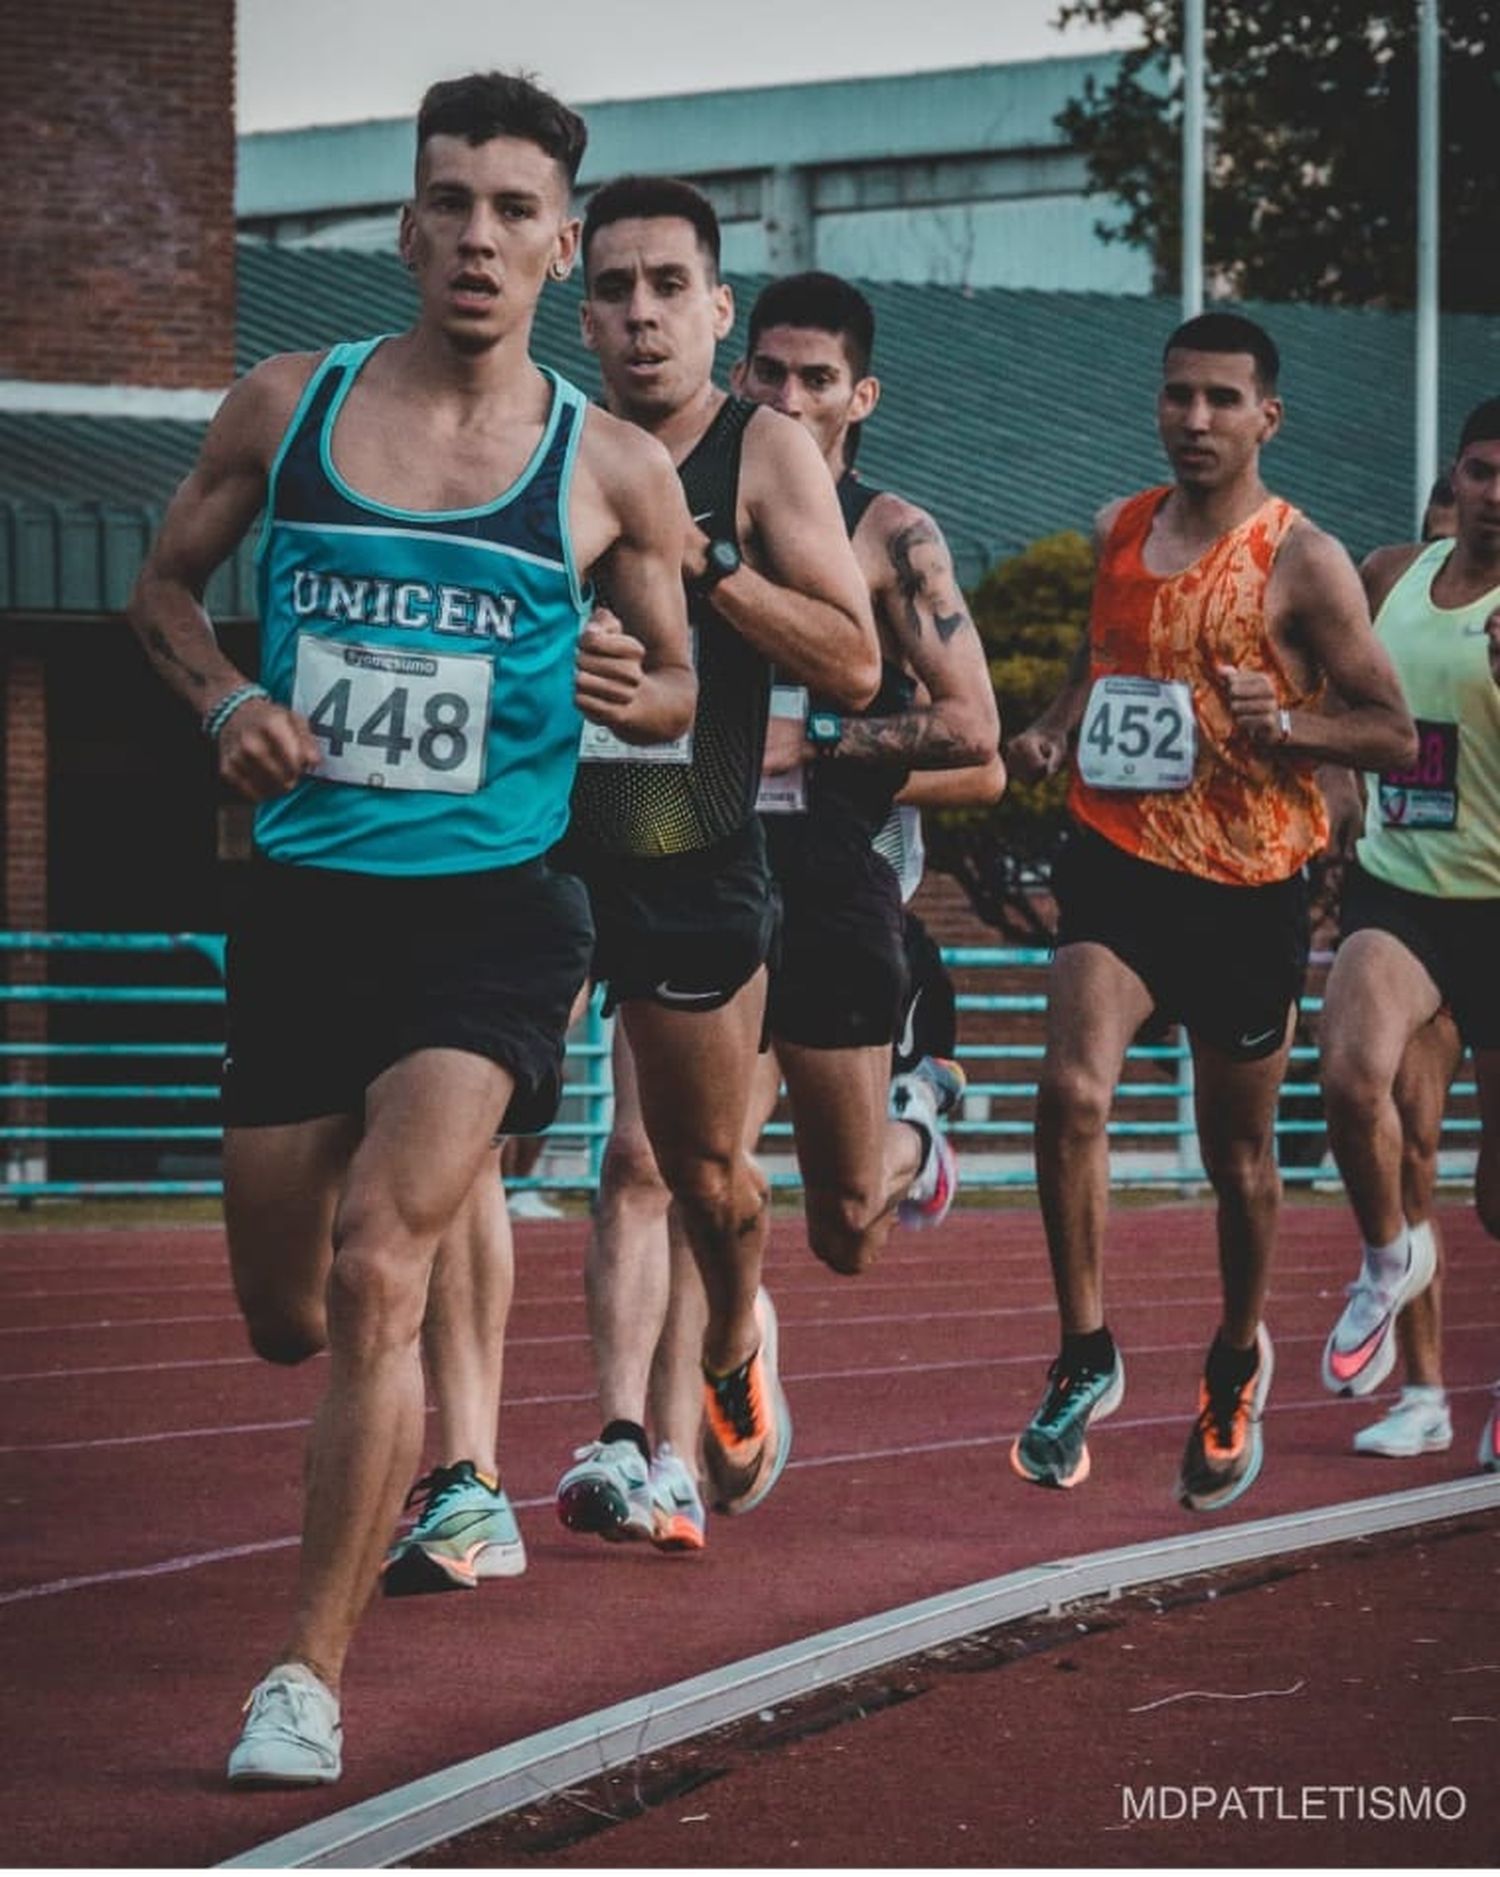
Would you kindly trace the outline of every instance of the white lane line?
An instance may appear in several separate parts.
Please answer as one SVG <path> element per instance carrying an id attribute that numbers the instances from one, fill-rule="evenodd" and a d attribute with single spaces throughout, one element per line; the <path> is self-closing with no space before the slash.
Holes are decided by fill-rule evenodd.
<path id="1" fill-rule="evenodd" d="M 191 1554 L 152 1563 L 57 1579 L 0 1592 L 0 1606 L 185 1571 L 296 1545 L 300 1539 L 296 1535 Z M 937 1454 L 1008 1446 L 1022 1431 L 1018 1428 L 1000 1433 L 951 1438 L 804 1457 L 787 1461 L 787 1473 L 923 1458 Z M 1106 1438 L 1112 1429 L 1118 1432 L 1188 1424 L 1186 1411 L 1131 1418 L 1113 1416 L 1095 1432 L 1095 1439 Z M 1266 1413 L 1322 1411 L 1339 1405 L 1339 1398 L 1324 1396 L 1307 1401 L 1268 1403 Z M 531 1510 L 553 1506 L 555 1497 L 551 1493 L 512 1499 L 516 1510 Z M 1449 1390 L 1450 1395 L 1490 1393 L 1489 1382 Z M 1500 1495 L 1500 1476 L 1485 1476 Z"/>
<path id="2" fill-rule="evenodd" d="M 586 1715 L 380 1794 L 227 1859 L 223 1867 L 290 1869 L 316 1867 L 383 1868 L 415 1856 L 473 1827 L 748 1715 L 1002 1624 L 1059 1612 L 1079 1602 L 1395 1529 L 1492 1510 L 1500 1504 L 1500 1477 L 1485 1477 L 1200 1531 L 1031 1566 L 826 1631 Z"/>
<path id="3" fill-rule="evenodd" d="M 784 1372 L 783 1380 L 797 1388 L 821 1385 L 1027 1366 L 1040 1367 L 1046 1360 L 1045 1352 L 1028 1352 L 928 1362 L 903 1362 L 850 1368 Z M 0 1445 L 0 1456 L 89 1451 L 182 1440 L 217 1438 L 305 1428 L 311 1424 L 311 1416 L 295 1419 L 149 1431 L 134 1434 L 73 1440 Z M 570 1392 L 507 1397 L 501 1405 L 504 1415 L 524 1409 L 574 1405 L 596 1399 L 591 1388 Z M 1192 1342 L 1130 1346 L 1131 1360 L 1198 1353 L 1203 1347 L 1201 1339 Z M 1448 1324 L 1446 1333 L 1451 1336 L 1500 1332 L 1500 1321 Z M 1299 1334 L 1277 1334 L 1277 1349 L 1324 1342 L 1322 1331 Z M 1489 1387 L 1489 1383 L 1450 1387 L 1449 1394 L 1473 1392 Z M 1344 1398 L 1329 1396 L 1324 1406 Z M 1385 1399 L 1388 1389 L 1371 1400 Z"/>

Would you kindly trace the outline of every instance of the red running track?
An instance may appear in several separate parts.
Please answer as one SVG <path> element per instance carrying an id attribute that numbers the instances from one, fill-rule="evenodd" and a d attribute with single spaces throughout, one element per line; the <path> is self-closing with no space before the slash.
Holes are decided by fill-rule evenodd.
<path id="1" fill-rule="evenodd" d="M 275 1371 L 248 1355 L 225 1276 L 221 1234 L 202 1229 L 0 1232 L 0 1482 L 6 1514 L 0 1559 L 0 1631 L 7 1657 L 0 1757 L 7 1770 L 7 1857 L 16 1864 L 202 1866 L 410 1779 L 549 1726 L 810 1633 L 1036 1562 L 1193 1529 L 1171 1491 L 1217 1306 L 1211 1213 L 1189 1204 L 1118 1208 L 1110 1233 L 1109 1316 L 1128 1361 L 1126 1405 L 1094 1437 L 1095 1477 L 1075 1494 L 1041 1493 L 1012 1477 L 1005 1452 L 1037 1396 L 1056 1333 L 1040 1225 L 1031 1210 L 956 1213 L 940 1234 L 898 1237 L 882 1266 L 862 1280 L 838 1280 L 809 1258 L 794 1218 L 777 1218 L 769 1271 L 783 1326 L 784 1371 L 798 1427 L 793 1459 L 774 1497 L 749 1520 L 713 1522 L 708 1553 L 688 1560 L 576 1538 L 556 1525 L 550 1492 L 574 1445 L 596 1431 L 580 1286 L 581 1222 L 518 1225 L 519 1281 L 509 1349 L 502 1454 L 531 1555 L 527 1575 L 464 1595 L 374 1603 L 358 1639 L 345 1684 L 346 1777 L 316 1793 L 230 1793 L 221 1780 L 241 1698 L 276 1651 L 293 1587 L 301 1450 L 322 1367 Z M 1352 1264 L 1351 1229 L 1340 1207 L 1307 1203 L 1288 1208 L 1269 1320 L 1279 1353 L 1262 1481 L 1226 1518 L 1253 1518 L 1466 1476 L 1500 1356 L 1500 1259 L 1464 1207 L 1446 1208 L 1448 1365 L 1457 1431 L 1452 1452 L 1406 1463 L 1352 1459 L 1346 1446 L 1371 1407 L 1332 1399 L 1318 1385 L 1317 1360 Z"/>

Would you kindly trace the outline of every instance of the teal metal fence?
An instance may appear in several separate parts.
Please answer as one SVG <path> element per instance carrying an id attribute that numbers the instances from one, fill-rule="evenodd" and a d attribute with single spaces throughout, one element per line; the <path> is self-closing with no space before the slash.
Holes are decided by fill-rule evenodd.
<path id="1" fill-rule="evenodd" d="M 0 933 L 5 982 L 0 985 L 0 1111 L 1 1199 L 219 1193 L 218 1072 L 222 1049 L 224 939 L 216 934 Z M 964 946 L 944 949 L 945 963 L 966 976 L 993 974 L 1006 988 L 959 991 L 960 1055 L 970 1082 L 956 1131 L 967 1190 L 1033 1187 L 1031 1138 L 1047 951 Z M 1194 1128 L 1191 1054 L 1178 1031 L 1169 1040 L 1131 1048 L 1109 1130 L 1113 1184 L 1194 1190 L 1204 1184 Z M 538 1171 L 514 1187 L 585 1193 L 595 1190 L 611 1116 L 610 1032 L 595 998 L 568 1044 L 564 1101 Z M 1276 1135 L 1285 1179 L 1304 1184 L 1328 1180 L 1314 1035 L 1321 999 L 1309 994 L 1282 1097 Z M 1471 1176 L 1478 1127 L 1470 1078 L 1453 1089 L 1439 1163 L 1446 1181 Z M 797 1185 L 787 1122 L 772 1121 L 760 1146 L 776 1187 Z"/>

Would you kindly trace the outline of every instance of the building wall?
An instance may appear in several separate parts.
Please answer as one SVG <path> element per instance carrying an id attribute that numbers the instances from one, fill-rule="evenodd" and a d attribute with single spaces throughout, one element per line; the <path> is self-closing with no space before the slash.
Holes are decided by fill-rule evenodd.
<path id="1" fill-rule="evenodd" d="M 728 271 L 780 274 L 816 266 L 878 282 L 1143 293 L 1151 288 L 1147 256 L 1101 239 L 1095 225 L 1112 217 L 1108 202 L 1088 197 L 1086 165 L 1057 129 L 1056 113 L 1089 82 L 1108 82 L 1117 58 L 1108 55 L 579 105 L 591 134 L 579 180 L 581 201 L 605 178 L 628 172 L 683 175 L 705 190 L 721 218 Z M 410 188 L 411 123 L 384 120 L 252 134 L 242 139 L 238 209 L 241 231 L 284 244 L 392 249 L 398 205 Z"/>
<path id="2" fill-rule="evenodd" d="M 0 377 L 57 384 L 210 388 L 227 386 L 233 377 L 234 271 L 233 0 L 32 0 L 6 9 L 0 44 L 0 165 L 9 182 L 0 236 Z"/>

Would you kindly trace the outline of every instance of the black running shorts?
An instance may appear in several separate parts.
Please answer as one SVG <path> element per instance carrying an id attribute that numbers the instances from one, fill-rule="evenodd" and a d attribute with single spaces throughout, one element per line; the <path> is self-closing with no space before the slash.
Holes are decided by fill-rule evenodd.
<path id="1" fill-rule="evenodd" d="M 1059 910 L 1057 948 L 1088 941 L 1104 945 L 1141 978 L 1153 997 L 1159 1019 L 1182 1022 L 1192 1036 L 1238 1061 L 1254 1061 L 1275 1053 L 1283 1043 L 1289 1013 L 1300 1001 L 1309 950 L 1309 892 L 1303 873 L 1269 885 L 1236 887 L 1161 868 L 1129 855 L 1089 829 L 1075 828 L 1053 867 L 1053 887 Z"/>
<path id="2" fill-rule="evenodd" d="M 903 933 L 908 979 L 899 1025 L 893 1047 L 893 1074 L 907 1073 L 925 1056 L 953 1059 L 957 1046 L 956 991 L 937 944 L 919 918 L 907 908 L 904 916 Z"/>
<path id="3" fill-rule="evenodd" d="M 654 858 L 612 855 L 570 837 L 554 853 L 554 863 L 580 875 L 588 892 L 596 934 L 593 977 L 605 986 L 605 1014 L 626 1001 L 651 1001 L 665 1008 L 707 1012 L 725 1006 L 773 954 L 779 922 L 779 902 L 767 863 L 759 822 L 752 817 L 739 831 L 703 850 Z"/>
<path id="4" fill-rule="evenodd" d="M 361 1114 L 368 1085 L 396 1061 L 422 1048 L 455 1048 L 495 1060 L 515 1077 L 515 1089 L 502 1125 L 504 1133 L 539 1133 L 556 1117 L 569 1010 L 587 972 L 592 938 L 586 895 L 578 881 L 538 860 L 515 867 L 469 874 L 396 878 L 255 861 L 249 869 L 231 918 L 227 962 L 228 1020 L 222 1108 L 226 1127 L 287 1124 L 331 1114 Z"/>
<path id="5" fill-rule="evenodd" d="M 780 954 L 770 982 L 767 1026 L 772 1037 L 811 1049 L 889 1047 L 896 1037 L 907 977 L 899 881 L 892 867 L 874 850 L 867 833 L 856 827 L 797 826 L 792 816 L 767 821 L 772 867 L 784 904 Z"/>
<path id="6" fill-rule="evenodd" d="M 1473 1050 L 1492 1050 L 1500 1047 L 1500 898 L 1448 899 L 1398 888 L 1352 862 L 1345 873 L 1340 912 L 1341 939 L 1363 929 L 1382 930 L 1399 940 L 1426 968 L 1452 1013 L 1464 1042 Z"/>

